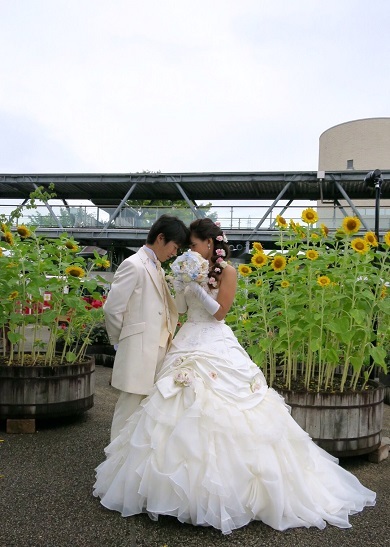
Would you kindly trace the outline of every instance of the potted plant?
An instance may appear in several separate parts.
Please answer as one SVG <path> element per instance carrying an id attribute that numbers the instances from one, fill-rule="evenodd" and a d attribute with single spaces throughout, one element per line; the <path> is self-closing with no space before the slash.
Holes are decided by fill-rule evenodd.
<path id="1" fill-rule="evenodd" d="M 0 418 L 55 416 L 80 412 L 92 406 L 94 385 L 94 364 L 85 356 L 90 340 L 89 335 L 97 324 L 101 323 L 103 316 L 101 305 L 92 307 L 89 298 L 101 302 L 103 298 L 98 290 L 99 278 L 90 279 L 88 275 L 92 268 L 109 267 L 109 261 L 98 255 L 87 265 L 85 260 L 77 255 L 78 247 L 77 242 L 65 233 L 54 239 L 36 235 L 34 228 L 17 222 L 22 212 L 20 208 L 12 213 L 9 219 L 1 218 L 0 233 L 0 331 L 2 335 L 2 352 L 0 356 Z M 45 200 L 52 196 L 39 189 L 31 195 L 28 207 L 34 207 L 36 198 Z M 58 340 L 63 342 L 60 354 L 56 350 Z"/>
<path id="2" fill-rule="evenodd" d="M 390 231 L 385 235 L 382 243 L 378 242 L 374 233 L 369 232 L 359 237 L 360 220 L 355 217 L 346 217 L 338 230 L 332 236 L 325 225 L 315 227 L 318 217 L 314 209 L 308 208 L 302 214 L 303 225 L 277 217 L 280 234 L 277 251 L 265 254 L 260 243 L 253 243 L 250 264 L 240 264 L 238 290 L 234 307 L 228 319 L 237 336 L 252 358 L 262 369 L 270 386 L 280 391 L 292 407 L 292 415 L 322 447 L 338 455 L 373 451 L 379 444 L 383 409 L 383 389 L 370 380 L 379 369 L 386 371 L 386 355 L 389 349 L 390 315 L 390 291 L 387 287 L 390 271 Z M 321 421 L 320 408 L 327 417 Z M 335 407 L 335 415 L 330 417 L 331 407 Z M 365 410 L 371 413 L 369 417 L 364 415 Z M 344 414 L 347 418 L 346 423 L 341 419 Z"/>

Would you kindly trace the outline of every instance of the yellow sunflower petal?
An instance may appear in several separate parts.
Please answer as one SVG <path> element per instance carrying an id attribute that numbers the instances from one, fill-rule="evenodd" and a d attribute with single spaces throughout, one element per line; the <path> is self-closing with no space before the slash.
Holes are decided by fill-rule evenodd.
<path id="1" fill-rule="evenodd" d="M 274 271 L 281 271 L 285 269 L 286 265 L 286 258 L 282 255 L 276 255 L 273 259 L 271 264 Z"/>
<path id="2" fill-rule="evenodd" d="M 359 229 L 361 225 L 361 221 L 356 217 L 345 217 L 343 220 L 342 225 L 343 231 L 348 234 L 352 234 L 356 233 Z"/>
<path id="3" fill-rule="evenodd" d="M 238 270 L 241 276 L 247 276 L 252 272 L 252 268 L 249 266 L 245 264 L 241 264 L 238 266 Z"/>
<path id="4" fill-rule="evenodd" d="M 261 243 L 259 242 L 255 242 L 252 244 L 252 248 L 259 252 L 262 252 L 263 251 L 263 247 Z"/>
<path id="5" fill-rule="evenodd" d="M 330 278 L 327 276 L 319 276 L 317 279 L 317 283 L 321 286 L 323 287 L 328 286 L 331 282 Z"/>
<path id="6" fill-rule="evenodd" d="M 370 231 L 366 233 L 364 237 L 365 241 L 367 241 L 368 244 L 374 247 L 376 247 L 378 246 L 378 242 L 376 236 L 377 235 L 373 232 Z"/>
<path id="7" fill-rule="evenodd" d="M 318 259 L 319 255 L 319 253 L 315 250 L 311 249 L 306 252 L 306 257 L 311 260 L 315 260 Z"/>
<path id="8" fill-rule="evenodd" d="M 251 263 L 256 267 L 262 267 L 267 264 L 268 260 L 268 256 L 263 253 L 257 253 L 253 255 L 251 259 Z"/>
<path id="9" fill-rule="evenodd" d="M 278 226 L 282 228 L 286 228 L 288 226 L 287 222 L 285 218 L 278 214 L 276 217 L 276 222 Z"/>
<path id="10" fill-rule="evenodd" d="M 7 230 L 4 234 L 4 238 L 5 240 L 9 245 L 13 245 L 14 243 L 14 241 L 12 233 L 8 231 Z"/>
<path id="11" fill-rule="evenodd" d="M 369 245 L 365 239 L 361 238 L 354 238 L 351 243 L 351 247 L 357 252 L 361 254 L 365 254 L 369 249 Z"/>
<path id="12" fill-rule="evenodd" d="M 317 222 L 318 220 L 318 216 L 317 212 L 314 209 L 310 208 L 306 208 L 302 213 L 301 218 L 305 223 L 309 224 L 313 224 Z"/>
<path id="13" fill-rule="evenodd" d="M 80 278 L 85 276 L 85 272 L 81 267 L 74 265 L 67 267 L 65 271 L 66 274 L 71 276 Z"/>
<path id="14" fill-rule="evenodd" d="M 31 231 L 24 225 L 21 225 L 17 227 L 17 232 L 22 238 L 26 238 L 30 236 L 31 235 Z"/>

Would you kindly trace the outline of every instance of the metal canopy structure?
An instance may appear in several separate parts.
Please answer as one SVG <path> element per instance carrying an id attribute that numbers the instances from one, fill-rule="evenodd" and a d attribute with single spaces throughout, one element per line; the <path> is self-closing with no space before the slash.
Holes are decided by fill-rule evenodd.
<path id="1" fill-rule="evenodd" d="M 9 199 L 27 199 L 36 186 L 48 187 L 53 182 L 58 199 L 87 199 L 99 206 L 117 206 L 126 197 L 135 200 L 178 200 L 187 199 L 194 204 L 199 201 L 222 200 L 232 201 L 243 200 L 273 200 L 283 195 L 283 199 L 292 200 L 337 200 L 345 198 L 340 188 L 352 199 L 374 199 L 374 190 L 364 184 L 365 171 L 351 171 L 318 173 L 314 172 L 293 172 L 171 173 L 93 174 L 0 174 L 0 198 Z M 382 198 L 390 199 L 390 171 L 382 171 L 383 180 L 382 189 Z"/>
<path id="2" fill-rule="evenodd" d="M 230 206 L 237 206 L 241 200 L 253 201 L 253 206 L 260 206 L 261 202 L 272 201 L 254 229 L 225 229 L 234 249 L 233 255 L 238 256 L 245 252 L 251 241 L 259 240 L 270 248 L 274 245 L 277 232 L 274 222 L 266 229 L 264 221 L 281 200 L 288 202 L 283 207 L 282 214 L 295 201 L 314 201 L 332 203 L 346 215 L 339 201 L 346 200 L 355 215 L 361 219 L 364 229 L 368 228 L 352 200 L 366 200 L 371 203 L 375 198 L 375 190 L 363 182 L 368 172 L 348 170 L 339 172 L 234 172 L 204 173 L 149 173 L 109 174 L 0 174 L 0 199 L 28 200 L 31 192 L 41 186 L 47 189 L 53 183 L 57 201 L 61 199 L 67 209 L 69 200 L 86 200 L 109 213 L 109 219 L 98 227 L 66 227 L 66 231 L 84 245 L 133 249 L 139 247 L 144 241 L 148 230 L 142 227 L 126 226 L 119 230 L 114 223 L 130 200 L 150 200 L 150 205 L 159 200 L 185 200 L 196 218 L 203 215 L 200 203 L 224 200 Z M 63 232 L 64 228 L 49 203 L 44 202 L 55 222 L 56 227 L 38 227 L 37 233 L 54 237 Z M 390 171 L 382 171 L 381 198 L 390 199 Z"/>

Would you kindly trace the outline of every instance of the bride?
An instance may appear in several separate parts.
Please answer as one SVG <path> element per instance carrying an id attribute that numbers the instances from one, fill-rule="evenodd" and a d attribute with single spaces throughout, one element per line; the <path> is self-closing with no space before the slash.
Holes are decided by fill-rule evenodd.
<path id="1" fill-rule="evenodd" d="M 341 528 L 350 528 L 348 516 L 375 504 L 375 493 L 366 488 L 350 473 L 339 466 L 337 460 L 315 444 L 290 416 L 289 409 L 277 392 L 268 387 L 262 373 L 239 344 L 232 331 L 223 321 L 234 299 L 236 284 L 236 270 L 225 261 L 229 250 L 222 229 L 206 217 L 191 223 L 191 248 L 210 262 L 207 289 L 193 281 L 186 285 L 184 291 L 176 283 L 178 312 L 187 314 L 187 320 L 174 339 L 152 391 L 126 423 L 119 435 L 105 450 L 106 460 L 97 468 L 94 494 L 106 508 L 120 512 L 124 517 L 145 512 L 156 521 L 159 515 L 172 515 L 182 522 L 218 528 L 225 534 L 254 520 L 259 520 L 279 531 L 294 527 L 325 527 L 327 522 Z"/>

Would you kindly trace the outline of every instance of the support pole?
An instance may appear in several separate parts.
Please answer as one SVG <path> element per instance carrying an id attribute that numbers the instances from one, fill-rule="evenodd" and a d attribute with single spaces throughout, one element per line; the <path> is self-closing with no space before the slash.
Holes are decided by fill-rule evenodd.
<path id="1" fill-rule="evenodd" d="M 134 190 L 138 183 L 136 181 L 130 188 L 114 212 L 110 217 L 108 221 L 103 228 L 102 232 L 106 231 L 107 229 L 110 225 L 116 218 L 121 210 L 123 206 Z"/>

